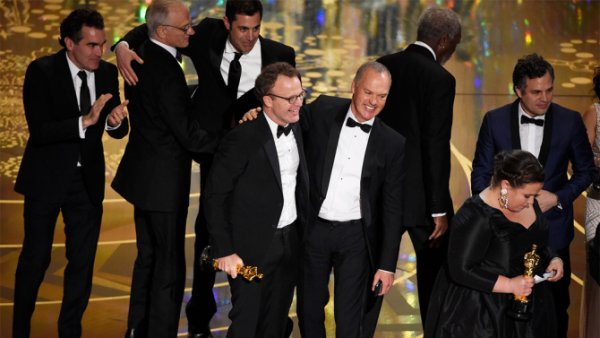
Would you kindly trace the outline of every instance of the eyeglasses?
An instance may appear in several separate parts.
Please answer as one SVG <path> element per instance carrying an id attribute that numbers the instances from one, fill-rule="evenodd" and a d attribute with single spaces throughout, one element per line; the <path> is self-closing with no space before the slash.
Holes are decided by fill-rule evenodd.
<path id="1" fill-rule="evenodd" d="M 306 92 L 304 89 L 300 94 L 293 96 L 288 97 L 284 97 L 270 93 L 267 93 L 268 96 L 273 96 L 271 97 L 279 98 L 285 100 L 287 100 L 290 104 L 294 104 L 295 103 L 299 100 L 303 101 L 306 96 Z"/>
<path id="2" fill-rule="evenodd" d="M 192 28 L 192 24 L 190 23 L 189 23 L 183 27 L 181 27 L 165 24 L 160 25 L 173 28 L 178 30 L 186 34 L 187 34 L 190 28 Z"/>

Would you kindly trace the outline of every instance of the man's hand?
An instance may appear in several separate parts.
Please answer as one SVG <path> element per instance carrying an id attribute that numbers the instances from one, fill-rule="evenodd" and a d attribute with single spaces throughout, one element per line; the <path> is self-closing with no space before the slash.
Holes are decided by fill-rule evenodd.
<path id="1" fill-rule="evenodd" d="M 238 122 L 239 124 L 256 119 L 258 117 L 258 113 L 261 112 L 262 108 L 261 107 L 257 107 L 246 112 L 243 116 Z"/>
<path id="2" fill-rule="evenodd" d="M 438 241 L 435 241 L 439 238 L 447 231 L 448 227 L 448 220 L 446 215 L 443 216 L 433 217 L 433 221 L 435 225 L 435 227 L 433 231 L 429 237 L 428 240 L 432 242 L 432 245 L 437 246 L 439 245 Z"/>
<path id="3" fill-rule="evenodd" d="M 90 126 L 96 124 L 99 118 L 101 112 L 108 100 L 112 99 L 112 94 L 103 94 L 96 100 L 87 115 L 82 116 L 82 124 L 83 130 Z"/>
<path id="4" fill-rule="evenodd" d="M 219 269 L 225 272 L 229 275 L 234 279 L 238 276 L 238 268 L 244 266 L 243 260 L 236 254 L 233 254 L 228 256 L 222 257 L 217 259 Z"/>
<path id="5" fill-rule="evenodd" d="M 558 196 L 555 194 L 551 192 L 545 190 L 541 190 L 536 198 L 542 212 L 545 212 L 558 205 Z"/>
<path id="6" fill-rule="evenodd" d="M 129 101 L 125 100 L 119 105 L 114 108 L 113 109 L 108 116 L 107 121 L 108 125 L 111 127 L 116 127 L 120 125 L 123 120 L 127 117 L 127 113 L 125 109 Z"/>
<path id="7" fill-rule="evenodd" d="M 563 262 L 561 258 L 557 257 L 554 257 L 550 262 L 548 266 L 545 271 L 550 272 L 554 271 L 555 272 L 553 276 L 548 278 L 548 281 L 553 282 L 555 282 L 561 279 L 564 275 L 564 271 Z"/>
<path id="8" fill-rule="evenodd" d="M 115 48 L 114 52 L 116 56 L 117 66 L 121 74 L 126 82 L 130 85 L 136 85 L 138 81 L 137 75 L 136 75 L 131 66 L 132 59 L 139 63 L 143 64 L 144 62 L 134 51 L 129 49 L 127 45 L 123 43 L 119 43 Z"/>
<path id="9" fill-rule="evenodd" d="M 382 283 L 381 291 L 378 295 L 378 296 L 382 296 L 386 294 L 391 288 L 393 284 L 394 280 L 394 274 L 390 272 L 379 270 L 378 270 L 375 275 L 372 284 L 371 290 L 375 292 L 375 287 L 378 282 L 381 281 Z"/>

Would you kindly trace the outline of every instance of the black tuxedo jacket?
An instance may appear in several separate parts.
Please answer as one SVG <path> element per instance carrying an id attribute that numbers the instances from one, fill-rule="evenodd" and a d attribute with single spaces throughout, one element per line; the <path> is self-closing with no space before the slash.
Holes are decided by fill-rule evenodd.
<path id="1" fill-rule="evenodd" d="M 120 104 L 117 69 L 114 65 L 101 61 L 98 69 L 94 72 L 95 76 L 96 97 L 109 92 L 113 96 L 106 104 L 96 124 L 87 128 L 84 140 L 79 137 L 78 119 L 81 115 L 73 82 L 67 61 L 66 50 L 40 58 L 32 62 L 27 69 L 23 89 L 24 108 L 30 135 L 24 153 L 14 190 L 25 195 L 42 197 L 56 202 L 64 197 L 77 167 L 77 163 L 81 155 L 82 171 L 85 184 L 92 203 L 101 203 L 104 197 L 105 179 L 105 170 L 102 137 L 107 116 L 114 107 Z M 122 138 L 128 133 L 128 121 L 124 120 L 119 128 L 108 132 L 113 138 Z"/>
<path id="2" fill-rule="evenodd" d="M 403 183 L 405 174 L 404 165 L 404 157 L 405 139 L 376 117 L 371 130 L 363 164 L 360 188 L 360 205 L 367 246 L 372 270 L 381 269 L 388 271 L 395 271 L 401 235 L 401 231 Z M 308 232 L 314 224 L 326 196 L 341 129 L 351 103 L 350 99 L 344 99 L 322 95 L 310 104 L 302 107 L 300 120 L 304 134 L 305 147 L 310 181 L 311 218 L 309 222 Z"/>
<path id="3" fill-rule="evenodd" d="M 192 103 L 188 93 L 184 73 L 176 60 L 167 50 L 148 40 L 138 50 L 139 55 L 146 61 L 142 65 L 134 63 L 134 68 L 139 80 L 137 86 L 125 86 L 126 97 L 130 100 L 128 107 L 131 123 L 131 131 L 126 149 L 113 182 L 112 187 L 128 201 L 143 210 L 172 212 L 188 205 L 189 199 L 191 160 L 192 154 L 214 151 L 217 140 L 215 136 L 200 128 L 198 122 L 192 115 Z"/>
<path id="4" fill-rule="evenodd" d="M 245 123 L 233 129 L 222 140 L 214 159 L 203 198 L 214 257 L 221 257 L 237 253 L 246 264 L 261 267 L 263 258 L 269 247 L 280 217 L 283 205 L 282 187 L 279 163 L 274 140 L 265 117 L 262 113 L 256 120 Z M 294 124 L 292 130 L 298 146 L 299 162 L 296 190 L 297 226 L 298 235 L 302 236 L 307 220 L 308 196 L 308 172 L 303 149 L 302 136 L 299 126 Z"/>
<path id="5" fill-rule="evenodd" d="M 189 44 L 187 48 L 180 50 L 183 54 L 190 57 L 198 75 L 198 85 L 193 96 L 195 110 L 202 127 L 207 130 L 217 132 L 230 129 L 233 110 L 229 109 L 235 99 L 228 90 L 220 71 L 220 65 L 228 36 L 228 32 L 222 20 L 213 18 L 206 18 L 194 26 L 195 35 L 190 36 Z M 262 67 L 280 61 L 287 62 L 295 67 L 295 53 L 293 48 L 271 40 L 259 37 L 261 45 Z M 128 42 L 131 48 L 135 48 L 148 38 L 146 25 L 140 25 L 127 34 L 122 39 Z M 263 105 L 258 100 L 249 105 L 253 107 Z"/>
<path id="6" fill-rule="evenodd" d="M 556 194 L 563 209 L 555 207 L 544 213 L 546 219 L 550 225 L 550 246 L 556 250 L 568 247 L 574 235 L 573 218 L 573 202 L 591 183 L 591 176 L 595 169 L 592 152 L 580 113 L 565 108 L 552 102 L 545 116 L 543 139 L 538 158 L 544 168 L 545 178 L 543 189 Z M 493 157 L 499 152 L 504 150 L 521 149 L 519 130 L 518 111 L 519 99 L 512 103 L 490 111 L 485 114 L 479 133 L 471 176 L 471 188 L 474 195 L 479 193 L 489 186 L 493 171 Z M 568 177 L 568 171 L 569 161 L 572 166 L 572 177 Z"/>
<path id="7" fill-rule="evenodd" d="M 430 51 L 421 46 L 412 44 L 403 51 L 377 59 L 388 68 L 392 76 L 392 86 L 384 108 L 379 117 L 383 121 L 406 138 L 406 158 L 405 165 L 407 169 L 404 193 L 404 213 L 403 226 L 432 226 L 432 213 L 441 213 L 454 214 L 449 188 L 450 170 L 450 142 L 455 92 L 455 79 L 447 70 L 435 61 Z"/>

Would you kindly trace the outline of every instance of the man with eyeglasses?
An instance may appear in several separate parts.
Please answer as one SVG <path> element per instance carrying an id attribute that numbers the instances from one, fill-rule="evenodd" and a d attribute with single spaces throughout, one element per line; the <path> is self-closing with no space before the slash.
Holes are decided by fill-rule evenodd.
<path id="1" fill-rule="evenodd" d="M 308 203 L 308 175 L 302 142 L 302 132 L 297 123 L 304 96 L 299 72 L 288 63 L 280 62 L 265 67 L 255 82 L 255 95 L 262 100 L 263 113 L 254 121 L 245 123 L 229 132 L 223 139 L 216 154 L 203 196 L 213 255 L 218 260 L 218 267 L 229 275 L 232 305 L 229 316 L 232 321 L 226 337 L 283 337 L 286 333 L 287 319 L 300 269 L 300 245 L 306 224 Z M 237 273 L 240 266 L 254 266 L 265 276 L 259 281 L 247 281 Z"/>
<path id="2" fill-rule="evenodd" d="M 145 15 L 151 38 L 141 45 L 137 52 L 145 59 L 144 64 L 135 64 L 134 68 L 139 80 L 136 86 L 126 86 L 125 93 L 130 102 L 131 133 L 122 159 L 119 165 L 112 187 L 134 206 L 134 216 L 138 252 L 133 271 L 128 321 L 127 337 L 152 337 L 163 338 L 176 337 L 184 289 L 186 270 L 184 250 L 186 217 L 189 201 L 191 160 L 193 154 L 214 151 L 217 139 L 202 129 L 193 115 L 192 104 L 183 72 L 177 59 L 177 48 L 185 48 L 194 32 L 189 26 L 190 18 L 188 8 L 179 0 L 157 0 L 152 3 Z"/>
<path id="3" fill-rule="evenodd" d="M 282 61 L 295 66 L 295 51 L 290 47 L 260 36 L 262 13 L 262 2 L 255 0 L 228 0 L 225 6 L 225 15 L 222 19 L 206 18 L 192 28 L 197 33 L 190 37 L 189 46 L 178 50 L 191 59 L 198 75 L 198 85 L 193 95 L 194 111 L 203 128 L 215 132 L 228 131 L 239 118 L 234 112 L 243 112 L 247 110 L 232 107 L 236 100 L 246 93 L 243 100 L 243 107 L 255 107 L 261 104 L 250 92 L 261 69 L 272 63 Z M 192 296 L 186 307 L 190 337 L 199 338 L 210 336 L 209 323 L 216 310 L 216 305 L 212 291 L 216 272 L 201 267 L 199 256 L 208 242 L 204 207 L 201 203 L 195 226 L 196 235 L 194 272 Z M 147 37 L 147 25 L 141 25 L 128 33 L 115 48 L 119 70 L 127 83 L 134 85 L 138 79 L 131 65 L 133 60 L 142 63 L 142 59 L 128 46 L 135 50 Z M 200 191 L 203 192 L 212 161 L 211 154 L 199 158 L 201 170 L 200 177 Z"/>

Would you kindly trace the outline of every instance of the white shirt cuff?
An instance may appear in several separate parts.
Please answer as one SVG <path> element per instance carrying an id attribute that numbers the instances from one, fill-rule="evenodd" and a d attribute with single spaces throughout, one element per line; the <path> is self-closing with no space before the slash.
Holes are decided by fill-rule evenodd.
<path id="1" fill-rule="evenodd" d="M 85 139 L 85 135 L 86 129 L 83 128 L 82 121 L 82 116 L 80 116 L 78 120 L 79 135 L 81 139 Z"/>

